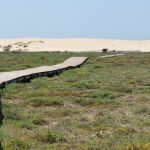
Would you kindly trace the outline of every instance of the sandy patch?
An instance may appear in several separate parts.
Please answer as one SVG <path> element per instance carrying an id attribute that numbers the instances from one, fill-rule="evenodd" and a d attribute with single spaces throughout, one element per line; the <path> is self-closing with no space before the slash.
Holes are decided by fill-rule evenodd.
<path id="1" fill-rule="evenodd" d="M 78 38 L 66 39 L 40 39 L 32 38 L 29 38 L 25 39 L 1 39 L 0 42 L 0 51 L 7 50 L 8 47 L 11 50 L 20 50 L 33 52 L 34 51 L 50 51 L 48 52 L 54 51 L 58 51 L 63 52 L 67 51 L 78 52 L 93 51 L 95 52 L 100 51 L 105 48 L 107 48 L 112 51 L 112 50 L 121 51 L 133 51 L 150 52 L 150 40 L 137 41 L 129 40 L 121 40 L 101 39 L 82 39 Z"/>

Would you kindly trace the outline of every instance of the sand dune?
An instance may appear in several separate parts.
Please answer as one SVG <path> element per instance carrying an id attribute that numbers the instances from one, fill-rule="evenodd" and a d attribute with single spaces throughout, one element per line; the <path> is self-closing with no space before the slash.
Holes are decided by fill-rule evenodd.
<path id="1" fill-rule="evenodd" d="M 105 48 L 107 48 L 112 51 L 112 50 L 121 51 L 133 51 L 150 52 L 150 40 L 137 41 L 125 40 L 121 40 L 101 39 L 84 39 L 79 38 L 65 39 L 45 39 L 31 38 L 28 38 L 24 39 L 1 39 L 0 42 L 0 51 L 7 50 L 9 49 L 12 50 L 35 51 L 50 51 L 48 52 L 55 51 L 62 51 L 60 52 L 69 51 L 75 52 L 84 51 L 100 51 Z"/>

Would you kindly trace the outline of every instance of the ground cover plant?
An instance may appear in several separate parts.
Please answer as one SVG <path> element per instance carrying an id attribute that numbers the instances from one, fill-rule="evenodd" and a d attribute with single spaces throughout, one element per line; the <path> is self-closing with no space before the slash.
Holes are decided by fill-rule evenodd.
<path id="1" fill-rule="evenodd" d="M 59 63 L 71 56 L 88 56 L 89 60 L 80 68 L 66 71 L 58 76 L 51 78 L 47 78 L 47 77 L 34 79 L 29 83 L 14 83 L 7 86 L 4 91 L 3 98 L 3 112 L 4 118 L 2 127 L 0 129 L 0 139 L 4 150 L 28 150 L 32 149 L 37 150 L 81 150 L 79 149 L 88 150 L 114 149 L 119 150 L 121 149 L 130 150 L 150 149 L 150 65 L 150 53 L 130 53 L 123 56 L 102 59 L 98 56 L 104 55 L 101 53 L 25 53 L 12 53 L 0 53 L 0 71 L 9 71 L 34 67 L 45 65 L 50 65 Z"/>

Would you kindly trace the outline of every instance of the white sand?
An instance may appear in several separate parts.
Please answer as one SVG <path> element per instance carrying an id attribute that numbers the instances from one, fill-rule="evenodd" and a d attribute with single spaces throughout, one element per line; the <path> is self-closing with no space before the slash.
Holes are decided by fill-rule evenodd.
<path id="1" fill-rule="evenodd" d="M 18 50 L 20 49 L 24 51 L 50 51 L 48 52 L 55 51 L 62 51 L 60 52 L 69 51 L 77 52 L 82 51 L 100 51 L 105 48 L 108 48 L 109 50 L 124 51 L 133 51 L 150 52 L 150 40 L 137 41 L 125 40 L 121 40 L 101 39 L 84 39 L 79 38 L 65 39 L 45 39 L 31 38 L 27 38 L 25 39 L 0 39 L 0 50 L 1 52 L 4 48 L 4 46 L 11 45 L 12 45 L 11 50 Z M 17 43 L 20 42 L 22 43 Z"/>

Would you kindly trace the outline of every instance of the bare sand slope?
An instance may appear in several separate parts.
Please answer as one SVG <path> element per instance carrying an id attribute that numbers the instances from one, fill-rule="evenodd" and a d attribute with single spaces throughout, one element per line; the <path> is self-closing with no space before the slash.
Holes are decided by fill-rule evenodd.
<path id="1" fill-rule="evenodd" d="M 108 48 L 109 50 L 124 51 L 135 51 L 150 52 L 150 40 L 140 41 L 120 40 L 99 39 L 84 39 L 79 38 L 65 39 L 45 39 L 31 38 L 28 38 L 24 39 L 1 39 L 0 42 L 0 51 L 4 51 L 2 50 L 9 48 L 10 50 L 14 50 L 33 51 L 50 51 L 48 52 L 55 51 L 62 51 L 60 52 L 69 51 L 77 52 L 84 51 L 100 51 L 105 48 Z"/>

